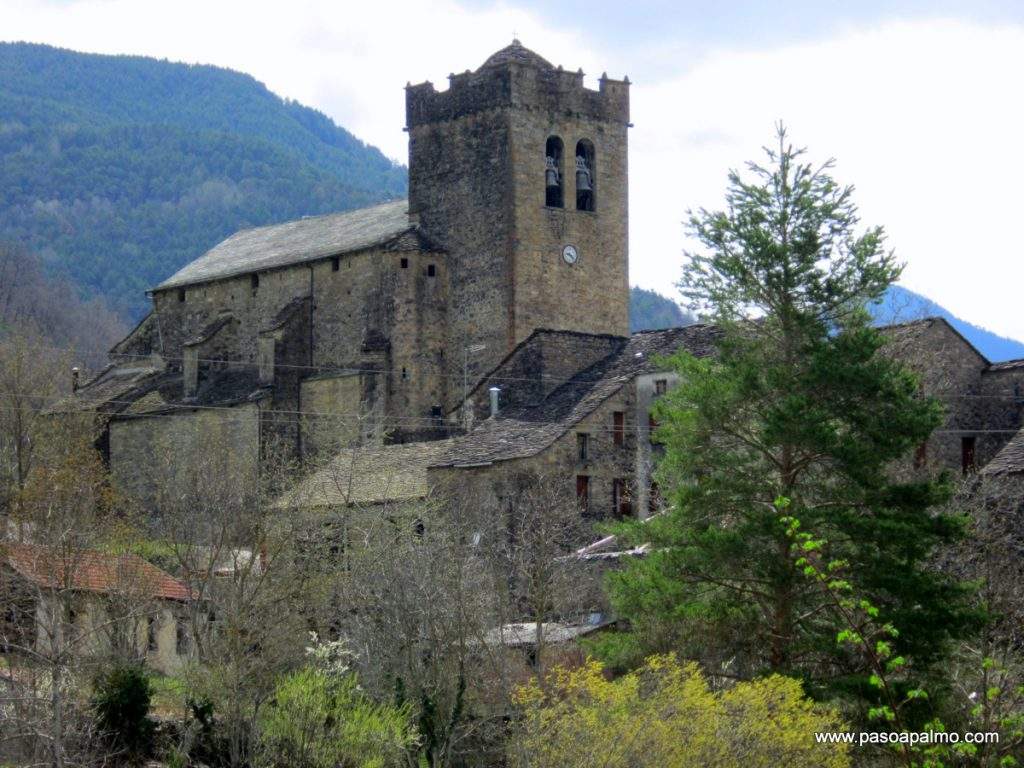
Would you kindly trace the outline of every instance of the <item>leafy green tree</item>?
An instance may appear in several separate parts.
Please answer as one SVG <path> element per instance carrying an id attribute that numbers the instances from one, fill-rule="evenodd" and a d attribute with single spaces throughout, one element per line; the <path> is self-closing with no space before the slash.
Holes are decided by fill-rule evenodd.
<path id="1" fill-rule="evenodd" d="M 680 288 L 696 307 L 710 314 L 721 330 L 717 357 L 700 360 L 681 352 L 669 360 L 682 382 L 656 404 L 657 437 L 666 447 L 656 477 L 673 504 L 664 516 L 622 529 L 628 539 L 652 542 L 651 554 L 609 577 L 615 609 L 630 621 L 633 633 L 602 650 L 625 661 L 648 652 L 676 649 L 723 675 L 747 677 L 771 670 L 805 677 L 817 694 L 849 688 L 873 696 L 863 662 L 836 642 L 837 623 L 819 589 L 802 577 L 785 527 L 777 519 L 776 499 L 788 499 L 788 512 L 827 542 L 826 559 L 848 562 L 847 576 L 880 612 L 880 620 L 901 628 L 893 651 L 923 669 L 942 658 L 950 639 L 966 632 L 972 618 L 960 586 L 926 565 L 936 548 L 960 535 L 960 519 L 936 508 L 950 490 L 945 480 L 898 471 L 900 461 L 942 422 L 939 403 L 921 394 L 917 379 L 885 351 L 885 336 L 870 325 L 863 305 L 879 297 L 901 272 L 878 227 L 859 233 L 851 187 L 840 187 L 829 174 L 831 162 L 817 168 L 803 162 L 780 125 L 777 149 L 767 150 L 768 165 L 749 164 L 752 180 L 730 173 L 726 210 L 691 213 L 690 232 L 707 250 L 692 255 Z"/>
<path id="2" fill-rule="evenodd" d="M 275 690 L 274 698 L 261 717 L 261 758 L 266 765 L 287 765 L 296 768 L 383 768 L 405 764 L 407 750 L 416 744 L 416 734 L 410 723 L 410 714 L 407 708 L 375 703 L 360 687 L 355 674 L 348 669 L 345 652 L 338 653 L 338 643 L 322 643 L 311 648 L 312 663 L 283 678 Z"/>

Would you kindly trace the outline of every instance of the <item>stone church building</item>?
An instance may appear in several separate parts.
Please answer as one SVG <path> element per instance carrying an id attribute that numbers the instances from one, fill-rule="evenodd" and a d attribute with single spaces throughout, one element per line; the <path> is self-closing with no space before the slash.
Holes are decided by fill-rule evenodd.
<path id="1" fill-rule="evenodd" d="M 169 448 L 180 468 L 216 456 L 222 471 L 255 472 L 271 452 L 282 450 L 310 467 L 361 457 L 361 479 L 391 471 L 394 483 L 361 485 L 367 503 L 394 494 L 418 495 L 432 482 L 460 475 L 492 485 L 510 468 L 540 467 L 565 480 L 594 517 L 645 513 L 656 500 L 650 481 L 650 401 L 673 383 L 671 375 L 659 370 L 655 359 L 683 347 L 697 355 L 711 353 L 715 330 L 705 325 L 629 335 L 627 172 L 630 81 L 601 77 L 596 90 L 584 86 L 582 71 L 562 70 L 515 41 L 472 71 L 451 75 L 447 90 L 437 90 L 430 82 L 406 87 L 406 128 L 409 134 L 409 194 L 406 200 L 238 232 L 152 289 L 152 311 L 111 352 L 111 365 L 76 391 L 70 406 L 96 413 L 102 432 L 100 445 L 116 477 L 145 499 L 153 490 L 160 452 Z M 1016 386 L 961 339 L 942 350 L 964 374 L 957 387 Z M 971 446 L 971 462 L 994 454 L 1000 446 L 986 439 Z M 902 334 L 912 340 L 947 332 L 939 325 Z M 976 413 L 955 428 L 982 429 Z M 1019 411 L 998 417 L 1019 428 Z M 945 446 L 932 454 L 951 455 L 957 448 Z M 929 366 L 927 348 L 916 349 Z M 316 473 L 305 482 L 317 489 Z"/>

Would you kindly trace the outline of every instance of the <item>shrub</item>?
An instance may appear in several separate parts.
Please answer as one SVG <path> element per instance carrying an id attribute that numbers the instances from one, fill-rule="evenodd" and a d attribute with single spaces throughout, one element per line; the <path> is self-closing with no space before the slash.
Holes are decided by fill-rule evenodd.
<path id="1" fill-rule="evenodd" d="M 276 689 L 273 701 L 264 711 L 261 721 L 261 757 L 266 765 L 287 765 L 293 768 L 329 768 L 355 766 L 374 768 L 404 765 L 407 748 L 416 744 L 415 732 L 410 725 L 408 709 L 373 703 L 361 690 L 354 674 L 333 675 L 321 668 L 306 667 L 282 679 Z"/>
<path id="2" fill-rule="evenodd" d="M 614 680 L 606 679 L 604 667 L 594 660 L 575 670 L 555 669 L 542 684 L 536 680 L 517 690 L 515 698 L 522 715 L 510 743 L 510 764 L 522 768 L 583 768 L 598 764 L 610 768 L 696 768 L 713 765 L 719 768 L 847 768 L 850 764 L 847 745 L 817 745 L 814 733 L 846 730 L 836 713 L 807 699 L 798 681 L 777 675 L 737 685 L 723 692 L 713 692 L 695 664 L 680 665 L 672 655 L 650 657 L 640 669 Z"/>
<path id="3" fill-rule="evenodd" d="M 105 671 L 95 680 L 91 702 L 98 730 L 110 743 L 113 748 L 124 752 L 127 761 L 138 761 L 150 754 L 153 742 L 154 722 L 149 718 L 152 690 L 147 674 L 140 665 L 132 664 L 118 664 Z"/>

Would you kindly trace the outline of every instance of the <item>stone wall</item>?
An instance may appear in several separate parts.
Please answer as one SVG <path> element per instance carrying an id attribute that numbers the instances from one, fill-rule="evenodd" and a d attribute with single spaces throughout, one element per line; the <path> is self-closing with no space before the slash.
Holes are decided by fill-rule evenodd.
<path id="1" fill-rule="evenodd" d="M 887 349 L 919 375 L 923 392 L 938 399 L 946 411 L 946 419 L 929 440 L 923 453 L 919 451 L 916 462 L 920 464 L 922 459 L 931 469 L 947 469 L 955 474 L 961 473 L 964 440 L 975 440 L 975 463 L 978 468 L 989 460 L 1010 437 L 992 432 L 988 425 L 992 414 L 983 392 L 983 374 L 989 363 L 944 320 L 932 319 L 886 329 L 892 339 Z"/>
<path id="2" fill-rule="evenodd" d="M 635 415 L 637 430 L 637 440 L 636 463 L 634 471 L 635 483 L 636 515 L 642 518 L 647 517 L 659 507 L 661 500 L 652 484 L 653 480 L 653 472 L 664 451 L 663 447 L 652 442 L 652 420 L 651 411 L 662 390 L 666 392 L 679 384 L 679 375 L 672 371 L 641 374 L 635 379 L 636 396 L 635 407 Z"/>
<path id="3" fill-rule="evenodd" d="M 159 508 L 156 489 L 170 495 L 183 493 L 191 487 L 195 473 L 200 473 L 206 481 L 222 472 L 237 482 L 239 478 L 255 477 L 260 456 L 260 406 L 254 402 L 233 407 L 115 418 L 110 423 L 110 469 L 118 486 L 133 496 L 149 511 Z"/>
<path id="4" fill-rule="evenodd" d="M 301 384 L 299 403 L 302 414 L 302 450 L 304 458 L 314 460 L 318 457 L 326 457 L 336 450 L 357 444 L 365 431 L 374 431 L 374 413 L 363 409 L 363 374 L 354 371 L 346 374 L 320 376 L 304 380 Z"/>

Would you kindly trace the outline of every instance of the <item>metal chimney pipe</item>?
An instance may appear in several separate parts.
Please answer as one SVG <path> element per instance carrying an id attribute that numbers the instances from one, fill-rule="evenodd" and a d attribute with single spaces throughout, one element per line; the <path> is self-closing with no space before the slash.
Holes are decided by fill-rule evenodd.
<path id="1" fill-rule="evenodd" d="M 489 387 L 490 403 L 490 417 L 496 417 L 499 412 L 499 400 L 500 388 L 496 386 Z"/>

